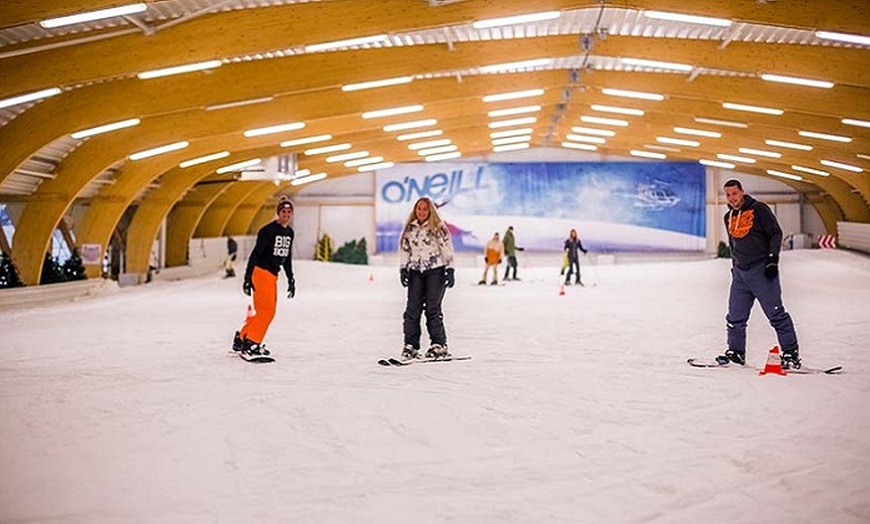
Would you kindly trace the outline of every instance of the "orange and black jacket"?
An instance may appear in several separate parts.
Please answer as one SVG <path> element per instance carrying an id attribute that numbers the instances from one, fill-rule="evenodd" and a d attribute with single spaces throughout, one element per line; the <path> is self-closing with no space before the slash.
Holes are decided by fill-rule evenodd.
<path id="1" fill-rule="evenodd" d="M 769 257 L 779 257 L 783 233 L 769 206 L 756 200 L 748 195 L 744 195 L 743 205 L 738 209 L 734 209 L 729 204 L 729 210 L 724 216 L 725 225 L 728 232 L 733 264 L 742 269 L 748 268 L 764 261 Z"/>

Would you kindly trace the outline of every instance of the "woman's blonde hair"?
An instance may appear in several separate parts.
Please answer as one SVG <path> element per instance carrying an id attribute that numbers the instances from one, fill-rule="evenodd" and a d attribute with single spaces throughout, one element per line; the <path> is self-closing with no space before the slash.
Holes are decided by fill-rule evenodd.
<path id="1" fill-rule="evenodd" d="M 426 201 L 429 211 L 428 226 L 430 230 L 435 231 L 439 229 L 444 225 L 437 211 L 437 208 L 431 199 L 427 197 L 420 197 L 415 203 L 410 212 L 403 228 L 407 230 L 407 227 L 412 221 L 416 219 L 416 206 L 422 201 Z"/>

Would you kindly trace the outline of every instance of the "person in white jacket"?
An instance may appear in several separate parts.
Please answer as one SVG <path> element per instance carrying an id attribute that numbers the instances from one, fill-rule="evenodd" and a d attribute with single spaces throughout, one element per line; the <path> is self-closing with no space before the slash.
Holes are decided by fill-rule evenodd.
<path id="1" fill-rule="evenodd" d="M 404 345 L 402 353 L 403 358 L 417 358 L 419 354 L 421 334 L 421 316 L 425 310 L 427 329 L 431 344 L 426 354 L 426 358 L 443 358 L 449 355 L 441 305 L 446 288 L 453 287 L 455 281 L 453 264 L 454 250 L 450 233 L 438 214 L 434 203 L 429 198 L 419 198 L 409 215 L 399 242 L 400 282 L 407 290 L 407 301 L 403 319 Z"/>

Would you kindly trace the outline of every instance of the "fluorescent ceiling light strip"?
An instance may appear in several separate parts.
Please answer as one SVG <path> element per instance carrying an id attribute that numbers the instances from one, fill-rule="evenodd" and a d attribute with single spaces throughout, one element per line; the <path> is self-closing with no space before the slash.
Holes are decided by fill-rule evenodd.
<path id="1" fill-rule="evenodd" d="M 861 167 L 834 161 L 828 160 L 820 160 L 820 163 L 828 167 L 832 167 L 841 169 L 853 172 L 860 173 L 864 171 Z"/>
<path id="2" fill-rule="evenodd" d="M 600 137 L 594 136 L 586 136 L 574 134 L 567 134 L 565 138 L 567 141 L 576 142 L 591 143 L 598 144 L 602 144 L 606 143 L 606 139 Z"/>
<path id="3" fill-rule="evenodd" d="M 408 144 L 408 149 L 413 150 L 422 149 L 447 145 L 451 144 L 451 139 L 440 139 L 438 140 L 434 140 L 422 142 Z"/>
<path id="4" fill-rule="evenodd" d="M 424 157 L 433 155 L 437 154 L 446 153 L 459 150 L 456 145 L 449 145 L 449 146 L 429 148 L 425 149 L 418 150 L 417 154 Z"/>
<path id="5" fill-rule="evenodd" d="M 424 107 L 425 106 L 417 104 L 415 105 L 406 106 L 370 111 L 362 113 L 362 119 L 368 119 L 386 117 L 423 111 Z"/>
<path id="6" fill-rule="evenodd" d="M 9 107 L 37 100 L 57 95 L 57 94 L 61 93 L 61 89 L 54 87 L 18 96 L 0 100 L 0 108 Z"/>
<path id="7" fill-rule="evenodd" d="M 816 37 L 821 39 L 832 40 L 843 42 L 870 46 L 870 36 L 859 35 L 826 31 L 817 31 L 815 34 Z"/>
<path id="8" fill-rule="evenodd" d="M 294 177 L 301 177 L 309 175 L 311 173 L 310 169 L 304 168 L 306 169 L 301 169 L 296 171 L 294 175 L 296 176 Z"/>
<path id="9" fill-rule="evenodd" d="M 329 134 L 323 134 L 319 135 L 306 137 L 284 141 L 280 142 L 280 147 L 289 147 L 331 140 L 333 137 Z"/>
<path id="10" fill-rule="evenodd" d="M 680 127 L 673 127 L 674 132 L 682 134 L 712 138 L 719 138 L 723 135 L 718 132 L 689 128 Z"/>
<path id="11" fill-rule="evenodd" d="M 519 143 L 517 144 L 511 144 L 507 145 L 495 146 L 492 148 L 493 152 L 502 152 L 518 150 L 527 149 L 530 147 L 530 143 Z"/>
<path id="12" fill-rule="evenodd" d="M 745 154 L 758 156 L 772 158 L 781 158 L 782 154 L 778 152 L 769 151 L 750 148 L 738 148 L 738 152 Z"/>
<path id="13" fill-rule="evenodd" d="M 698 162 L 705 166 L 718 167 L 728 169 L 734 169 L 735 165 L 730 163 L 717 161 L 713 160 L 704 159 L 700 159 Z"/>
<path id="14" fill-rule="evenodd" d="M 437 161 L 453 159 L 461 157 L 461 153 L 457 151 L 457 152 L 446 153 L 442 154 L 433 155 L 423 158 L 427 162 L 433 162 Z"/>
<path id="15" fill-rule="evenodd" d="M 406 141 L 420 139 L 425 138 L 429 138 L 443 135 L 443 130 L 431 130 L 429 131 L 425 131 L 413 133 L 399 135 L 396 139 L 400 141 Z"/>
<path id="16" fill-rule="evenodd" d="M 664 100 L 665 96 L 660 94 L 620 89 L 604 88 L 601 92 L 606 95 L 647 100 L 660 101 Z"/>
<path id="17" fill-rule="evenodd" d="M 376 35 L 343 40 L 314 44 L 304 46 L 304 52 L 309 53 L 349 47 L 360 46 L 369 44 L 382 42 L 388 39 L 388 35 L 384 34 Z"/>
<path id="18" fill-rule="evenodd" d="M 401 123 L 394 124 L 390 124 L 383 127 L 383 132 L 389 132 L 432 126 L 437 125 L 437 119 L 423 119 L 425 120 L 420 120 Z"/>
<path id="19" fill-rule="evenodd" d="M 189 141 L 180 141 L 177 142 L 138 152 L 132 154 L 127 157 L 131 160 L 138 160 L 178 150 L 183 149 L 189 146 Z"/>
<path id="20" fill-rule="evenodd" d="M 744 111 L 765 114 L 778 116 L 783 114 L 785 112 L 780 109 L 749 105 L 726 102 L 722 103 L 722 107 L 728 109 Z"/>
<path id="21" fill-rule="evenodd" d="M 826 177 L 829 176 L 829 172 L 821 170 L 811 168 L 798 165 L 792 165 L 791 167 L 793 170 Z"/>
<path id="22" fill-rule="evenodd" d="M 748 124 L 740 122 L 736 122 L 727 120 L 715 119 L 699 117 L 695 117 L 694 120 L 695 122 L 728 127 L 741 128 L 748 128 Z"/>
<path id="23" fill-rule="evenodd" d="M 79 139 L 112 131 L 138 125 L 141 119 L 135 118 L 121 121 L 103 125 L 73 133 L 69 136 L 74 139 Z"/>
<path id="24" fill-rule="evenodd" d="M 179 167 L 185 168 L 219 159 L 228 157 L 230 155 L 229 151 L 224 151 L 220 152 L 207 155 L 188 160 L 179 163 Z"/>
<path id="25" fill-rule="evenodd" d="M 725 160 L 729 160 L 733 162 L 752 164 L 756 163 L 757 161 L 756 159 L 752 158 L 720 153 L 715 156 L 720 159 Z"/>
<path id="26" fill-rule="evenodd" d="M 394 166 L 394 162 L 382 162 L 375 164 L 369 164 L 359 167 L 358 170 L 360 172 L 364 172 L 377 170 L 382 169 L 388 169 Z"/>
<path id="27" fill-rule="evenodd" d="M 561 145 L 564 148 L 576 149 L 590 151 L 597 151 L 597 146 L 589 144 L 584 144 L 569 142 L 562 142 Z"/>
<path id="28" fill-rule="evenodd" d="M 681 149 L 673 147 L 657 145 L 649 144 L 645 144 L 644 147 L 648 149 L 658 150 L 660 151 L 679 152 L 682 150 Z"/>
<path id="29" fill-rule="evenodd" d="M 591 116 L 581 116 L 580 120 L 586 123 L 590 123 L 595 124 L 616 126 L 621 127 L 626 127 L 629 125 L 628 121 L 618 119 L 614 119 Z"/>
<path id="30" fill-rule="evenodd" d="M 140 79 L 150 79 L 179 74 L 217 68 L 223 64 L 219 59 L 191 64 L 188 64 L 161 69 L 142 72 L 136 75 Z"/>
<path id="31" fill-rule="evenodd" d="M 244 106 L 270 102 L 274 100 L 274 97 L 268 96 L 269 97 L 264 97 L 220 104 L 208 106 L 203 109 L 206 111 L 212 111 L 232 108 Z"/>
<path id="32" fill-rule="evenodd" d="M 533 128 L 521 128 L 501 131 L 491 132 L 490 134 L 490 138 L 493 139 L 503 138 L 521 135 L 527 135 L 533 133 Z"/>
<path id="33" fill-rule="evenodd" d="M 662 143 L 675 145 L 679 145 L 691 147 L 700 147 L 700 142 L 692 140 L 681 139 L 677 138 L 657 136 L 656 139 L 657 142 Z"/>
<path id="34" fill-rule="evenodd" d="M 859 154 L 861 153 L 855 155 L 859 158 L 861 158 L 866 160 L 870 160 L 870 155 L 862 154 Z"/>
<path id="35" fill-rule="evenodd" d="M 798 150 L 806 151 L 810 151 L 814 148 L 810 145 L 800 144 L 791 142 L 776 140 L 767 139 L 769 140 L 765 140 L 765 144 L 772 146 L 781 147 Z"/>
<path id="36" fill-rule="evenodd" d="M 526 90 L 511 92 L 489 95 L 482 97 L 483 102 L 487 103 L 501 101 L 538 96 L 544 95 L 544 89 L 532 89 L 530 90 Z"/>
<path id="37" fill-rule="evenodd" d="M 624 64 L 634 66 L 664 69 L 687 72 L 695 69 L 692 65 L 643 59 L 629 58 L 622 58 L 621 61 Z"/>
<path id="38" fill-rule="evenodd" d="M 492 145 L 504 145 L 512 143 L 528 142 L 531 141 L 532 137 L 531 135 L 524 135 L 520 136 L 517 136 L 501 138 L 492 139 L 491 141 Z"/>
<path id="39" fill-rule="evenodd" d="M 624 108 L 620 107 L 596 104 L 593 104 L 589 107 L 593 110 L 597 111 L 606 112 L 629 115 L 636 116 L 642 116 L 646 113 L 643 110 L 630 108 Z"/>
<path id="40" fill-rule="evenodd" d="M 354 160 L 370 156 L 368 151 L 360 151 L 356 152 L 345 153 L 337 155 L 333 155 L 325 158 L 325 162 L 329 163 L 342 162 L 350 160 Z"/>
<path id="41" fill-rule="evenodd" d="M 772 74 L 762 74 L 761 78 L 766 81 L 813 87 L 824 88 L 831 88 L 835 85 L 833 82 L 816 80 L 787 76 Z"/>
<path id="42" fill-rule="evenodd" d="M 526 106 L 488 111 L 487 116 L 491 118 L 495 118 L 505 116 L 535 112 L 539 111 L 543 108 L 539 105 L 534 105 L 530 106 Z"/>
<path id="43" fill-rule="evenodd" d="M 370 157 L 352 160 L 350 160 L 344 163 L 344 167 L 356 167 L 368 164 L 373 164 L 382 162 L 385 159 L 381 156 L 377 156 L 373 157 Z"/>
<path id="44" fill-rule="evenodd" d="M 352 145 L 349 143 L 342 143 L 338 144 L 305 150 L 304 153 L 307 156 L 343 151 L 351 149 Z"/>
<path id="45" fill-rule="evenodd" d="M 291 186 L 295 186 L 309 183 L 324 179 L 328 176 L 325 172 L 320 172 L 322 173 L 313 174 L 306 176 L 300 177 L 295 179 L 290 182 Z"/>
<path id="46" fill-rule="evenodd" d="M 733 21 L 726 19 L 691 15 L 658 11 L 650 10 L 652 11 L 644 11 L 644 16 L 654 19 L 687 23 L 691 23 L 721 27 L 730 27 Z"/>
<path id="47" fill-rule="evenodd" d="M 248 167 L 252 167 L 261 163 L 261 158 L 255 158 L 235 163 L 225 166 L 216 169 L 216 173 L 221 174 L 234 171 L 240 170 Z"/>
<path id="48" fill-rule="evenodd" d="M 658 159 L 663 159 L 667 158 L 667 154 L 640 150 L 630 150 L 630 154 L 633 156 L 649 158 Z"/>
<path id="49" fill-rule="evenodd" d="M 38 23 L 42 27 L 48 29 L 69 25 L 88 22 L 108 18 L 129 15 L 144 12 L 147 8 L 146 3 L 135 3 L 111 8 L 92 11 L 77 14 L 43 20 Z"/>
<path id="50" fill-rule="evenodd" d="M 473 29 L 482 29 L 503 26 L 545 21 L 559 18 L 562 14 L 558 11 L 549 11 L 536 13 L 497 18 L 480 20 L 472 23 Z"/>
<path id="51" fill-rule="evenodd" d="M 540 59 L 536 59 L 505 63 L 482 66 L 477 69 L 482 73 L 489 73 L 510 70 L 524 69 L 544 66 L 549 64 L 554 60 L 551 58 L 542 58 Z"/>
<path id="52" fill-rule="evenodd" d="M 490 122 L 487 126 L 491 129 L 494 129 L 521 125 L 532 124 L 536 122 L 538 118 L 532 117 L 521 118 L 501 121 Z"/>
<path id="53" fill-rule="evenodd" d="M 372 81 L 343 85 L 340 90 L 347 92 L 397 85 L 406 84 L 413 81 L 413 76 L 403 76 L 394 78 Z"/>
<path id="54" fill-rule="evenodd" d="M 615 131 L 576 126 L 571 127 L 572 132 L 580 134 L 601 136 L 612 137 L 616 135 Z"/>
<path id="55" fill-rule="evenodd" d="M 802 177 L 792 174 L 776 170 L 771 169 L 767 169 L 766 172 L 771 175 L 792 180 L 801 181 Z"/>
<path id="56" fill-rule="evenodd" d="M 850 137 L 822 133 L 807 131 L 800 131 L 797 133 L 801 136 L 808 138 L 813 138 L 844 143 L 850 143 L 853 139 Z"/>
<path id="57" fill-rule="evenodd" d="M 247 130 L 243 133 L 245 137 L 253 137 L 276 133 L 296 130 L 304 128 L 305 124 L 302 122 L 291 123 L 283 124 Z"/>
<path id="58" fill-rule="evenodd" d="M 843 124 L 870 128 L 870 121 L 859 120 L 855 119 L 848 118 L 844 118 L 840 120 Z"/>

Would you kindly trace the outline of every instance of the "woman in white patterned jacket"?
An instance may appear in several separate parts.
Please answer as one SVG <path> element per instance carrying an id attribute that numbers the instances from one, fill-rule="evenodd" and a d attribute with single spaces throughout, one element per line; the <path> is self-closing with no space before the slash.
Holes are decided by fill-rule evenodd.
<path id="1" fill-rule="evenodd" d="M 437 358 L 449 356 L 441 304 L 446 288 L 453 287 L 455 282 L 453 265 L 454 251 L 450 233 L 438 214 L 436 207 L 430 199 L 424 197 L 417 200 L 407 219 L 399 244 L 400 274 L 401 284 L 408 289 L 406 307 L 403 318 L 404 344 L 402 358 L 418 358 L 421 335 L 421 316 L 425 310 L 426 325 L 431 345 L 426 354 L 426 358 Z"/>

